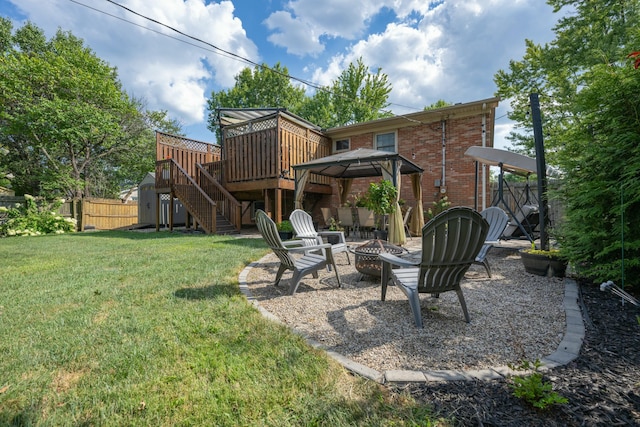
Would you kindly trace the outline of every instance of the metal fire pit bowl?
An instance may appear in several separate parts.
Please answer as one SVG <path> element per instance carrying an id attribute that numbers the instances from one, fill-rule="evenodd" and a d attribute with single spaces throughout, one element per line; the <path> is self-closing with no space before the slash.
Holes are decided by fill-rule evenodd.
<path id="1" fill-rule="evenodd" d="M 355 256 L 355 266 L 357 271 L 364 275 L 379 277 L 381 277 L 381 262 L 378 255 L 383 252 L 392 254 L 399 255 L 407 251 L 404 248 L 391 244 L 386 241 L 376 239 L 368 242 L 351 250 L 351 251 Z"/>

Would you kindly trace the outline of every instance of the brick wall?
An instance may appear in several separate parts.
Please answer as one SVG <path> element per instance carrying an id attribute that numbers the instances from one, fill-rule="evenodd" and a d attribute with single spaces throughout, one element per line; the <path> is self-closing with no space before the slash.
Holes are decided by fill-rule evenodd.
<path id="1" fill-rule="evenodd" d="M 465 206 L 474 207 L 475 161 L 464 155 L 468 147 L 482 145 L 482 114 L 444 120 L 444 187 L 436 186 L 436 181 L 443 182 L 443 121 L 438 121 L 397 129 L 398 153 L 425 169 L 422 177 L 423 205 L 425 211 L 437 200 L 445 194 L 453 206 Z M 350 135 L 351 149 L 364 148 L 373 148 L 374 132 Z M 415 205 L 408 175 L 402 175 L 401 196 L 410 207 Z M 376 182 L 383 178 L 358 178 L 354 180 L 351 193 L 353 195 L 366 192 L 370 182 Z M 493 147 L 494 117 L 488 112 L 486 118 L 486 146 Z M 329 202 L 332 207 L 337 207 L 339 202 L 337 184 L 333 182 L 334 192 Z M 491 204 L 489 186 L 487 181 L 487 205 Z M 481 209 L 482 201 L 478 200 L 478 209 Z M 441 192 L 442 187 L 447 192 Z M 478 194 L 482 193 L 479 187 Z"/>

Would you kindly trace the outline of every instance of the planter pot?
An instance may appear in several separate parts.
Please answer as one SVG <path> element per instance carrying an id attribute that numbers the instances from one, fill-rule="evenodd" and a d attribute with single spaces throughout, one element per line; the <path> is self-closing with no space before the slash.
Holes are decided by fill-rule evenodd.
<path id="1" fill-rule="evenodd" d="M 281 240 L 289 240 L 293 238 L 293 232 L 285 231 L 278 231 L 279 237 L 280 235 Z"/>
<path id="2" fill-rule="evenodd" d="M 542 276 L 553 277 L 564 277 L 566 272 L 567 262 L 564 260 L 551 256 L 540 254 L 530 253 L 525 250 L 520 250 L 519 252 L 526 272 Z"/>
<path id="3" fill-rule="evenodd" d="M 388 231 L 386 230 L 374 230 L 374 239 L 381 240 L 385 240 L 385 242 L 388 238 Z"/>
<path id="4" fill-rule="evenodd" d="M 327 238 L 327 243 L 329 243 L 333 245 L 340 243 L 340 237 L 338 236 L 328 235 Z"/>

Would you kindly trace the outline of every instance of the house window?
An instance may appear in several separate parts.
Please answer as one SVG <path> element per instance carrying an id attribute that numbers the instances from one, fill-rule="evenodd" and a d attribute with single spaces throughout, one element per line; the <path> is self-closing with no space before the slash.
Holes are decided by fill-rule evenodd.
<path id="1" fill-rule="evenodd" d="M 391 132 L 389 133 L 375 134 L 374 145 L 374 149 L 382 151 L 397 152 L 396 143 L 396 132 Z"/>
<path id="2" fill-rule="evenodd" d="M 348 139 L 343 139 L 339 140 L 335 141 L 334 151 L 336 152 L 341 151 L 345 151 L 350 149 L 350 140 Z"/>

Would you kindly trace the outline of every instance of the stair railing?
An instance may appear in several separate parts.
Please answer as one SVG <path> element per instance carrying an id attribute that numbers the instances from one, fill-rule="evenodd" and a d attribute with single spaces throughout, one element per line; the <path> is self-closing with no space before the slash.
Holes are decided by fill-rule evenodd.
<path id="1" fill-rule="evenodd" d="M 200 186 L 205 192 L 216 204 L 218 211 L 233 225 L 236 230 L 240 231 L 242 226 L 241 215 L 241 203 L 234 198 L 206 169 L 206 168 L 199 164 L 197 165 L 198 175 L 198 181 Z"/>
<path id="2" fill-rule="evenodd" d="M 160 188 L 165 188 L 169 187 L 175 195 L 182 203 L 189 212 L 208 234 L 214 234 L 217 228 L 216 219 L 216 202 L 210 198 L 207 194 L 188 174 L 185 170 L 172 159 L 168 159 L 156 162 L 156 187 L 160 184 Z"/>

